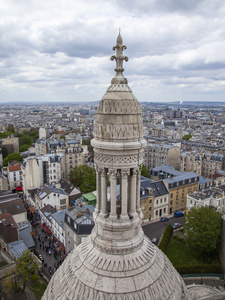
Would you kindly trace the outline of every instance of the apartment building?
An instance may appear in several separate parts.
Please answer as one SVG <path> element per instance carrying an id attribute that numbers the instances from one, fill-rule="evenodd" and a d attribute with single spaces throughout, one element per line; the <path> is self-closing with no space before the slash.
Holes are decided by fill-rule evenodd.
<path id="1" fill-rule="evenodd" d="M 35 203 L 36 203 L 39 210 L 43 208 L 45 206 L 49 204 L 57 210 L 62 210 L 66 208 L 69 208 L 69 197 L 67 193 L 62 189 L 60 188 L 56 188 L 56 187 L 52 185 L 49 185 L 39 190 L 39 192 L 35 194 Z"/>
<path id="2" fill-rule="evenodd" d="M 147 145 L 144 150 L 144 164 L 147 168 L 150 173 L 151 169 L 157 166 L 164 165 L 169 165 L 173 166 L 176 170 L 180 170 L 180 147 L 172 145 L 166 144 L 155 144 L 151 143 L 153 144 L 147 144 Z"/>
<path id="3" fill-rule="evenodd" d="M 197 192 L 199 188 L 199 175 L 196 174 L 192 172 L 187 172 L 180 175 L 173 177 L 172 176 L 163 180 L 165 185 L 169 192 L 169 212 L 170 214 L 176 211 L 182 211 L 186 210 L 186 208 L 187 194 L 195 192 Z"/>
<path id="4" fill-rule="evenodd" d="M 142 211 L 143 217 L 143 222 L 148 222 L 146 221 L 152 220 L 154 213 L 154 197 L 153 190 L 150 186 L 150 183 L 154 181 L 144 177 L 141 177 L 140 196 L 140 207 Z"/>
<path id="5" fill-rule="evenodd" d="M 211 187 L 211 188 L 204 190 L 205 191 L 196 192 L 187 195 L 187 211 L 188 211 L 193 207 L 201 207 L 208 206 L 212 207 L 223 214 L 225 211 L 225 199 L 224 192 L 222 189 L 218 188 Z"/>
<path id="6" fill-rule="evenodd" d="M 68 180 L 70 171 L 76 166 L 80 166 L 85 164 L 88 152 L 87 151 L 87 147 L 80 144 L 80 141 L 73 139 L 67 138 L 69 139 L 61 140 L 57 140 L 51 141 L 50 139 L 47 143 L 48 147 L 48 152 L 51 153 L 63 153 L 65 156 L 65 176 L 64 178 Z"/>
<path id="7" fill-rule="evenodd" d="M 206 152 L 203 157 L 202 162 L 202 176 L 210 178 L 215 174 L 221 170 L 224 170 L 224 161 L 225 157 L 224 154 L 220 153 L 216 153 Z"/>
<path id="8" fill-rule="evenodd" d="M 94 226 L 93 214 L 94 210 L 94 206 L 92 205 L 85 205 L 81 207 L 79 206 L 78 206 L 66 212 L 65 217 L 64 225 L 65 233 L 65 247 L 67 252 L 70 252 L 86 239 L 86 237 L 91 233 L 92 229 Z"/>
<path id="9" fill-rule="evenodd" d="M 36 157 L 29 157 L 24 159 L 22 164 L 23 180 L 23 188 L 25 196 L 28 197 L 28 190 L 42 187 L 45 184 L 57 184 L 61 179 L 65 178 L 65 155 L 62 153 L 58 153 L 56 154 L 46 154 L 42 156 Z"/>
<path id="10" fill-rule="evenodd" d="M 202 153 L 199 153 L 195 151 L 191 152 L 187 152 L 181 153 L 181 162 L 180 171 L 183 172 L 193 172 L 201 176 L 202 174 Z"/>
<path id="11" fill-rule="evenodd" d="M 16 161 L 12 161 L 7 167 L 7 174 L 8 178 L 9 188 L 11 191 L 16 189 L 17 187 L 21 187 L 22 185 L 22 180 L 23 180 L 21 168 L 21 162 Z"/>

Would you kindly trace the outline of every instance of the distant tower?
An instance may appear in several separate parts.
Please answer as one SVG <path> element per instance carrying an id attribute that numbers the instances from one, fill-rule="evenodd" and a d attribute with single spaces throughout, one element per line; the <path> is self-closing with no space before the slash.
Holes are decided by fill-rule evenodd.
<path id="1" fill-rule="evenodd" d="M 116 51 L 116 55 L 110 58 L 116 60 L 116 74 L 101 101 L 97 110 L 94 132 L 94 138 L 91 143 L 94 148 L 97 179 L 97 202 L 94 215 L 95 221 L 95 226 L 90 236 L 70 254 L 62 265 L 52 278 L 42 299 L 58 299 L 69 300 L 73 299 L 94 300 L 100 299 L 115 300 L 137 300 L 166 299 L 181 300 L 188 299 L 186 287 L 182 279 L 165 255 L 144 235 L 141 227 L 142 217 L 140 206 L 140 172 L 143 160 L 143 148 L 146 142 L 143 138 L 143 131 L 142 114 L 137 100 L 127 83 L 127 79 L 123 77 L 123 60 L 128 61 L 127 57 L 122 55 L 125 48 L 119 33 L 116 46 L 112 48 Z M 109 177 L 110 183 L 110 193 L 107 192 L 107 183 Z M 120 181 L 120 190 L 117 194 L 117 185 Z"/>

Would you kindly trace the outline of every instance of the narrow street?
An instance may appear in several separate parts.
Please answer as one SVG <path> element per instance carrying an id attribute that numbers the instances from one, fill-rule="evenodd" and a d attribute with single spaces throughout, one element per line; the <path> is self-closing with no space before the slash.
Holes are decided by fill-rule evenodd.
<path id="1" fill-rule="evenodd" d="M 51 277 L 58 268 L 62 263 L 66 257 L 66 254 L 64 250 L 62 250 L 58 243 L 56 238 L 51 234 L 47 233 L 47 231 L 40 225 L 36 226 L 32 226 L 33 232 L 35 234 L 34 237 L 36 248 L 34 252 L 42 261 L 42 270 L 43 272 L 47 277 L 49 280 Z"/>

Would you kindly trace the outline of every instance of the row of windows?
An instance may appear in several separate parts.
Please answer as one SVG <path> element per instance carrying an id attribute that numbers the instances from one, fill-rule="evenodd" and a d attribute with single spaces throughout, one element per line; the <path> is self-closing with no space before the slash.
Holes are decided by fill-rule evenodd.
<path id="1" fill-rule="evenodd" d="M 155 213 L 156 216 L 160 215 L 159 214 L 159 210 L 156 210 Z M 164 207 L 163 212 L 166 213 L 166 208 L 165 209 Z"/>

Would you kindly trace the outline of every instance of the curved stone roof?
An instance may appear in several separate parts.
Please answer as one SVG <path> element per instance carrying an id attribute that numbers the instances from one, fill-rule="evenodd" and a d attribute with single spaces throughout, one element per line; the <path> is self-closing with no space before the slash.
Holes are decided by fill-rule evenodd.
<path id="1" fill-rule="evenodd" d="M 111 84 L 102 98 L 99 104 L 96 115 L 96 120 L 94 134 L 95 139 L 100 141 L 119 142 L 130 142 L 139 141 L 143 139 L 143 133 L 142 112 L 138 102 L 135 96 L 132 91 L 127 84 Z"/>
<path id="2" fill-rule="evenodd" d="M 52 278 L 42 299 L 45 300 L 49 299 L 68 300 L 88 300 L 86 299 L 97 300 L 103 299 L 112 300 L 142 300 L 158 299 L 183 300 L 188 299 L 186 287 L 182 279 L 165 255 L 145 237 L 144 241 L 140 249 L 128 254 L 107 254 L 97 249 L 94 245 L 94 241 L 90 235 L 85 241 L 69 254 L 66 260 Z"/>

